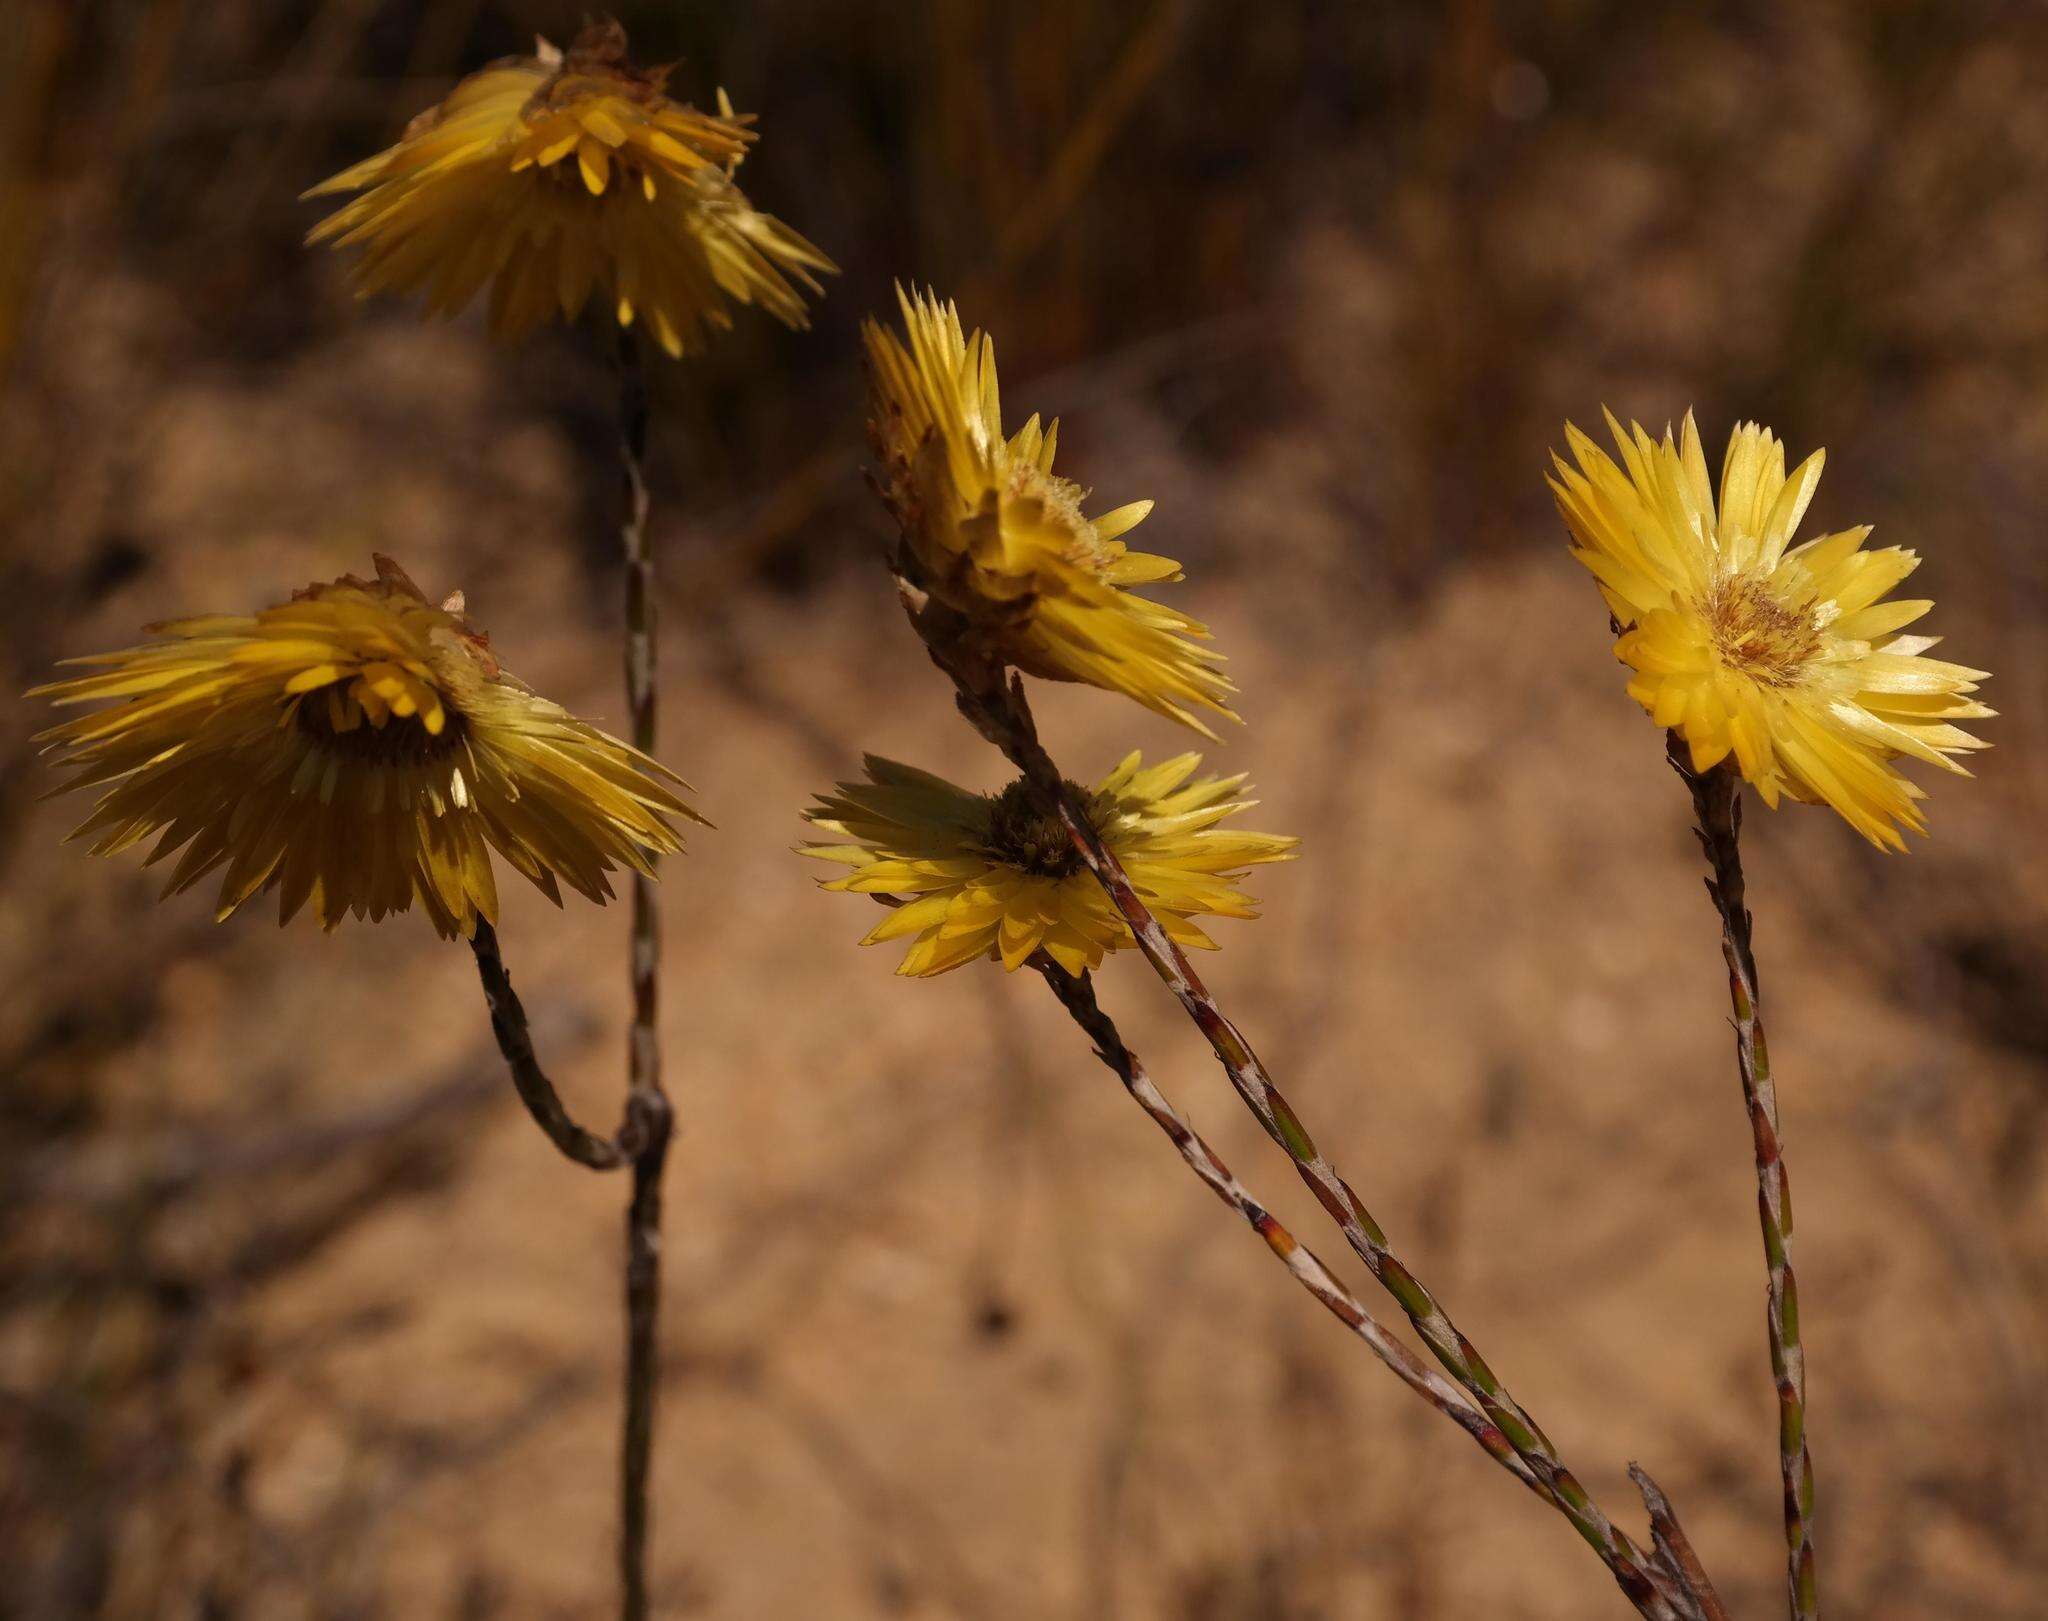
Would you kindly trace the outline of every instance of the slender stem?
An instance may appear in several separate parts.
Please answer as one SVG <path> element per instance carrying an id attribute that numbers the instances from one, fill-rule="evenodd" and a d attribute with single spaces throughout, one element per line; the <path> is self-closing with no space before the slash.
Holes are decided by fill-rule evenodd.
<path id="1" fill-rule="evenodd" d="M 674 1114 L 662 1083 L 658 1018 L 660 931 L 653 879 L 647 873 L 632 874 L 631 1024 L 628 1116 L 639 1126 L 638 1150 L 633 1159 L 633 1192 L 626 1219 L 626 1280 L 627 1348 L 621 1464 L 620 1570 L 624 1621 L 644 1621 L 648 1613 L 646 1566 L 650 1527 L 649 1478 L 657 1395 L 662 1179 Z M 621 329 L 619 350 L 620 440 L 624 510 L 621 532 L 626 574 L 626 682 L 633 744 L 645 753 L 654 751 L 657 725 L 656 598 L 645 469 L 650 411 L 640 344 L 632 329 Z"/>
<path id="2" fill-rule="evenodd" d="M 1484 1450 L 1540 1498 L 1554 1502 L 1551 1492 L 1526 1466 L 1497 1427 L 1465 1401 L 1455 1387 L 1386 1330 L 1310 1249 L 1301 1244 L 1244 1186 L 1157 1087 L 1138 1058 L 1122 1041 L 1116 1026 L 1098 1004 L 1090 974 L 1072 975 L 1039 952 L 1030 959 L 1079 1027 L 1091 1038 L 1103 1063 L 1116 1074 L 1126 1090 L 1171 1141 L 1200 1180 L 1247 1221 L 1308 1292 L 1357 1335 L 1414 1392 L 1466 1431 Z"/>
<path id="3" fill-rule="evenodd" d="M 623 517 L 620 531 L 625 568 L 625 677 L 632 743 L 642 752 L 652 753 L 657 743 L 657 605 L 653 556 L 648 525 L 649 499 L 645 471 L 650 413 L 641 348 L 631 329 L 623 329 L 619 349 L 620 420 Z M 636 870 L 632 875 L 632 1029 L 629 1078 L 634 1093 L 661 1091 L 658 1019 L 659 920 L 653 878 Z"/>
<path id="4" fill-rule="evenodd" d="M 534 1120 L 565 1157 L 592 1170 L 615 1170 L 629 1163 L 638 1141 L 631 1116 L 613 1141 L 599 1138 L 572 1119 L 552 1083 L 537 1060 L 525 1012 L 510 982 L 493 925 L 479 916 L 471 943 L 489 1008 L 494 1035 L 511 1071 L 516 1090 Z"/>
<path id="5" fill-rule="evenodd" d="M 963 644 L 943 627 L 919 627 L 935 659 L 955 681 L 963 714 L 1010 758 L 1050 812 L 1059 814 L 1077 851 L 1128 923 L 1141 952 L 1205 1035 L 1233 1086 L 1267 1132 L 1288 1154 L 1302 1178 L 1380 1283 L 1392 1294 L 1438 1360 L 1504 1435 L 1538 1480 L 1551 1491 L 1560 1510 L 1608 1568 L 1627 1599 L 1646 1617 L 1682 1615 L 1693 1609 L 1652 1559 L 1596 1505 L 1545 1435 L 1419 1279 L 1391 1251 L 1386 1234 L 1335 1166 L 1325 1158 L 1240 1031 L 1216 1003 L 1183 953 L 1145 906 L 1113 852 L 1103 844 L 1038 739 L 1019 677 L 1005 682 L 1001 670 L 951 651 Z M 920 613 L 938 614 L 937 604 L 925 604 Z"/>
<path id="6" fill-rule="evenodd" d="M 632 1621 L 641 1621 L 648 1613 L 646 1558 L 651 1526 L 649 1475 L 656 1420 L 660 1283 L 661 1180 L 672 1129 L 672 1108 L 665 1093 L 634 1091 L 629 1098 L 629 1115 L 640 1125 L 642 1149 L 633 1159 L 633 1191 L 627 1218 L 627 1346 L 626 1399 L 621 1452 L 621 1537 L 622 1613 Z"/>
<path id="7" fill-rule="evenodd" d="M 1739 848 L 1741 778 L 1725 765 L 1703 773 L 1693 772 L 1680 740 L 1672 738 L 1670 760 L 1691 791 L 1699 823 L 1698 833 L 1712 872 L 1706 886 L 1721 920 L 1741 1083 L 1752 1130 L 1760 1218 L 1768 1276 L 1767 1319 L 1771 1362 L 1779 1407 L 1779 1440 L 1788 1567 L 1789 1610 L 1795 1621 L 1812 1621 L 1817 1614 L 1815 1559 L 1811 1531 L 1815 1485 L 1806 1435 L 1806 1384 L 1796 1282 L 1790 1255 L 1793 1221 L 1775 1089 L 1760 1012 L 1758 979 Z"/>

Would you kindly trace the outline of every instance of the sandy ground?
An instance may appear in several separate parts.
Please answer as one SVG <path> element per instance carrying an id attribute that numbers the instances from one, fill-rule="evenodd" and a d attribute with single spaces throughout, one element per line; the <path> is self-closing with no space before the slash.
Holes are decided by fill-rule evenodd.
<path id="1" fill-rule="evenodd" d="M 794 598 L 722 591 L 702 532 L 672 519 L 665 749 L 716 821 L 666 883 L 668 1035 L 683 1132 L 672 1161 L 656 1580 L 663 1614 L 715 1617 L 1579 1617 L 1623 1612 L 1573 1535 L 1367 1358 L 1192 1179 L 1032 978 L 981 968 L 915 984 L 854 943 L 871 919 L 791 854 L 799 806 L 871 748 L 989 787 L 1002 779 L 899 624 L 880 572 L 846 571 Z M 0 1322 L 0 1550 L 28 1576 L 24 1614 L 572 1617 L 609 1605 L 621 1186 L 557 1160 L 502 1083 L 468 957 L 412 917 L 379 929 L 213 925 L 196 895 L 157 909 L 137 866 L 57 849 L 77 806 L 34 803 L 25 708 L 11 720 L 0 962 L 13 1117 Z M 1251 724 L 1215 756 L 1260 784 L 1259 825 L 1304 835 L 1302 861 L 1256 875 L 1267 917 L 1223 929 L 1212 979 L 1327 1150 L 1600 1499 L 1634 1523 L 1623 1465 L 1638 1459 L 1670 1489 L 1738 1615 L 1777 1606 L 1777 1483 L 1753 1189 L 1714 928 L 1680 790 L 1616 676 L 1591 590 L 1558 549 L 1468 568 L 1408 607 L 1352 608 L 1311 545 L 1185 593 L 1233 655 Z M 2040 1057 L 1985 1010 L 1949 920 L 1973 917 L 1990 948 L 2037 925 L 2028 866 L 2011 855 L 2031 802 L 2015 780 L 1939 785 L 1936 840 L 1905 862 L 1879 860 L 1814 811 L 1752 819 L 1752 889 L 1795 1193 L 1825 1580 L 1841 1617 L 2036 1615 L 2045 1548 Z M 393 532 L 426 589 L 461 586 L 511 668 L 586 713 L 618 722 L 609 576 L 552 541 L 585 522 L 575 447 L 499 398 L 473 338 L 377 326 L 273 387 L 199 375 L 139 412 L 86 489 L 163 545 L 132 569 L 62 552 L 38 559 L 15 614 L 37 657 L 117 642 L 141 621 L 358 567 Z M 549 1063 L 579 1114 L 609 1120 L 621 1086 L 625 914 L 514 895 L 501 933 Z M 1334 1262 L 1343 1248 L 1139 961 L 1103 973 L 1103 998 L 1168 1090 L 1251 1185 Z M 1047 740 L 1073 775 L 1182 741 L 1122 703 L 1064 690 L 1041 700 Z M 1288 453 L 1275 445 L 1216 491 L 1219 526 L 1253 517 Z M 385 420 L 424 365 L 437 381 L 416 436 Z"/>

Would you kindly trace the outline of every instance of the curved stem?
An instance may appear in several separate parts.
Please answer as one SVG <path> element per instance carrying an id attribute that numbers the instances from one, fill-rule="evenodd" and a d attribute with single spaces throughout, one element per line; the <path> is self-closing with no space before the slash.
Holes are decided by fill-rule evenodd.
<path id="1" fill-rule="evenodd" d="M 489 1009 L 494 1037 L 510 1069 L 517 1092 L 533 1119 L 565 1157 L 590 1169 L 606 1172 L 630 1164 L 637 1141 L 631 1116 L 612 1141 L 597 1136 L 573 1120 L 538 1061 L 524 1009 L 512 987 L 492 924 L 479 916 L 471 943 Z"/>
<path id="2" fill-rule="evenodd" d="M 1693 772 L 1681 741 L 1673 737 L 1669 751 L 1672 764 L 1690 789 L 1699 821 L 1698 833 L 1712 872 L 1706 886 L 1721 920 L 1741 1083 L 1752 1132 L 1760 1220 L 1768 1275 L 1767 1318 L 1771 1362 L 1779 1407 L 1779 1435 L 1790 1615 L 1797 1621 L 1812 1621 L 1818 1612 L 1812 1526 L 1815 1483 L 1806 1435 L 1806 1380 L 1796 1281 L 1791 1262 L 1792 1213 L 1774 1082 L 1759 1007 L 1759 987 L 1739 849 L 1741 778 L 1726 765 L 1701 773 Z"/>
<path id="3" fill-rule="evenodd" d="M 1238 1095 L 1294 1163 L 1298 1173 L 1380 1283 L 1392 1294 L 1439 1362 L 1498 1427 L 1585 1542 L 1597 1553 L 1637 1612 L 1660 1621 L 1697 1612 L 1658 1564 L 1607 1516 L 1561 1459 L 1550 1439 L 1515 1399 L 1428 1289 L 1391 1251 L 1386 1234 L 1334 1165 L 1324 1157 L 1246 1039 L 1211 996 L 1183 952 L 1148 909 L 1114 854 L 1103 844 L 1037 737 L 1020 679 L 954 650 L 964 645 L 942 625 L 919 626 L 929 649 L 957 686 L 961 712 L 1017 766 L 1049 812 L 1059 815 L 1076 850 L 1130 927 L 1141 952 L 1208 1040 Z M 920 615 L 938 615 L 938 604 L 908 604 Z"/>

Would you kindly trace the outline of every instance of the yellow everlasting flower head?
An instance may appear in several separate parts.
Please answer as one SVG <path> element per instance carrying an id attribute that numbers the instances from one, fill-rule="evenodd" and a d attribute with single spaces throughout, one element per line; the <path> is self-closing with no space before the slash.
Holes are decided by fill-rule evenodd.
<path id="1" fill-rule="evenodd" d="M 1199 645 L 1209 632 L 1190 617 L 1132 592 L 1132 586 L 1180 580 L 1180 565 L 1168 558 L 1128 550 L 1122 538 L 1149 514 L 1153 502 L 1141 500 L 1089 518 L 1081 510 L 1087 492 L 1052 471 L 1059 423 L 1043 427 L 1035 413 L 1014 436 L 1004 438 L 993 342 L 979 331 L 965 337 L 955 307 L 899 290 L 905 338 L 870 320 L 863 329 L 871 372 L 871 434 L 880 466 L 879 488 L 903 532 L 899 569 L 912 584 L 967 620 L 982 655 L 1042 678 L 1086 683 L 1126 694 L 1151 709 L 1213 737 L 1189 706 L 1231 715 L 1224 701 L 1235 688 L 1217 669 L 1222 656 Z"/>
<path id="2" fill-rule="evenodd" d="M 1080 858 L 1059 819 L 1040 810 L 1021 779 L 995 796 L 974 793 L 908 766 L 869 756 L 866 783 L 842 784 L 805 815 L 814 825 L 851 843 L 806 843 L 800 853 L 853 869 L 824 888 L 904 899 L 865 937 L 864 945 L 907 937 L 912 942 L 897 972 L 930 977 L 986 956 L 1013 971 L 1039 949 L 1072 974 L 1096 967 L 1106 952 L 1135 944 L 1130 929 Z M 1103 841 L 1125 866 L 1134 888 L 1171 937 L 1185 947 L 1214 949 L 1214 943 L 1192 919 L 1207 915 L 1251 919 L 1259 914 L 1235 884 L 1252 865 L 1291 859 L 1300 841 L 1221 825 L 1256 802 L 1240 797 L 1244 777 L 1192 779 L 1201 757 L 1188 753 L 1147 768 L 1135 751 L 1090 792 L 1070 784 Z"/>
<path id="3" fill-rule="evenodd" d="M 759 305 L 791 327 L 807 325 L 804 290 L 819 292 L 814 273 L 836 268 L 819 250 L 780 221 L 753 208 L 732 177 L 754 135 L 721 94 L 719 115 L 672 101 L 663 90 L 668 69 L 642 71 L 629 64 L 624 29 L 609 21 L 588 26 L 565 54 L 544 44 L 535 57 L 503 60 L 461 81 L 443 102 L 414 119 L 398 143 L 305 193 L 361 192 L 312 230 L 307 240 L 362 247 L 351 277 L 359 295 L 424 292 L 431 314 L 452 317 L 489 284 L 491 325 L 500 336 L 517 337 L 554 318 L 574 320 L 593 296 L 602 295 L 623 328 L 642 320 L 671 357 L 697 343 L 703 326 L 730 327 L 729 302 Z"/>
<path id="4" fill-rule="evenodd" d="M 1635 672 L 1627 690 L 1660 725 L 1684 737 L 1695 772 L 1709 770 L 1732 754 L 1743 776 L 1774 807 L 1781 796 L 1831 806 L 1874 845 L 1904 849 L 1900 826 L 1926 832 L 1916 803 L 1925 793 L 1890 763 L 1902 755 L 1968 775 L 1952 757 L 1987 745 L 1952 723 L 1994 713 L 1971 696 L 1986 673 L 1925 657 L 1938 638 L 1896 634 L 1931 609 L 1931 600 L 1882 600 L 1919 565 L 1915 552 L 1897 547 L 1864 550 L 1868 525 L 1791 544 L 1821 475 L 1824 453 L 1817 451 L 1787 476 L 1783 446 L 1764 427 L 1741 423 L 1730 437 L 1716 500 L 1694 419 L 1688 413 L 1678 442 L 1607 418 L 1622 459 L 1620 466 L 1571 424 L 1565 429 L 1578 468 L 1557 457 L 1551 484 L 1578 558 L 1595 576 L 1618 628 L 1617 656 Z"/>
<path id="5" fill-rule="evenodd" d="M 473 934 L 476 917 L 498 917 L 490 848 L 559 904 L 558 879 L 602 904 L 615 865 L 651 874 L 653 856 L 682 848 L 669 816 L 701 820 L 670 790 L 683 784 L 656 762 L 541 698 L 504 672 L 454 596 L 434 607 L 390 560 L 379 557 L 374 582 L 346 575 L 251 616 L 207 616 L 154 625 L 147 645 L 66 662 L 99 671 L 35 689 L 60 705 L 120 700 L 41 734 L 74 775 L 63 788 L 106 787 L 93 813 L 71 837 L 93 837 L 92 853 L 107 855 L 159 834 L 150 863 L 184 847 L 163 894 L 177 893 L 224 867 L 216 916 L 224 920 L 257 893 L 277 889 L 281 924 L 308 902 L 330 930 L 348 913 L 376 920 L 419 902 L 443 937 Z"/>

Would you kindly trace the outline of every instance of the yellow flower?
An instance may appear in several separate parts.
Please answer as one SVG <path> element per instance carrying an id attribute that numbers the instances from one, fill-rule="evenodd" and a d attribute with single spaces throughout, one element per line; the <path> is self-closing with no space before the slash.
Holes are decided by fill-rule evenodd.
<path id="1" fill-rule="evenodd" d="M 899 566 L 912 583 L 967 619 L 987 656 L 1042 678 L 1086 683 L 1128 695 L 1146 707 L 1213 736 L 1187 705 L 1231 715 L 1224 700 L 1235 688 L 1217 669 L 1221 656 L 1196 644 L 1209 633 L 1188 616 L 1129 591 L 1130 586 L 1178 581 L 1181 567 L 1170 558 L 1129 551 L 1121 538 L 1146 517 L 1153 503 L 1141 500 L 1089 519 L 1081 510 L 1086 491 L 1052 472 L 1059 423 L 1042 428 L 1035 413 L 1012 438 L 1003 435 L 993 342 L 979 331 L 964 337 L 956 309 L 929 296 L 911 297 L 898 290 L 908 345 L 870 319 L 864 330 L 871 371 L 871 432 L 881 467 L 881 490 L 904 534 Z"/>
<path id="2" fill-rule="evenodd" d="M 543 700 L 502 670 L 456 596 L 435 608 L 390 560 L 379 557 L 375 582 L 346 575 L 251 616 L 202 616 L 149 627 L 155 639 L 143 646 L 67 662 L 100 670 L 35 689 L 60 705 L 119 700 L 40 736 L 75 774 L 63 788 L 107 788 L 73 838 L 94 837 L 93 854 L 111 854 L 160 833 L 150 863 L 184 847 L 163 894 L 177 893 L 224 866 L 216 917 L 224 920 L 257 893 L 277 888 L 281 924 L 309 902 L 330 930 L 348 913 L 376 920 L 420 902 L 442 936 L 471 935 L 477 916 L 497 920 L 490 847 L 559 905 L 558 879 L 602 904 L 614 866 L 651 873 L 653 856 L 682 848 L 668 816 L 700 820 L 664 783 L 683 784 L 658 763 Z"/>
<path id="3" fill-rule="evenodd" d="M 808 324 L 803 290 L 820 291 L 813 273 L 836 269 L 819 250 L 774 217 L 755 211 L 732 177 L 754 135 L 721 94 L 716 117 L 670 100 L 663 90 L 668 69 L 641 71 L 629 65 L 623 29 L 611 22 L 588 26 L 565 55 L 543 44 L 537 57 L 505 59 L 461 81 L 444 102 L 415 118 L 398 143 L 305 193 L 362 192 L 313 229 L 307 240 L 363 247 L 352 278 L 359 295 L 424 291 L 431 314 L 452 317 L 489 284 L 492 330 L 515 338 L 556 317 L 573 321 L 594 295 L 602 295 L 623 328 L 641 319 L 671 357 L 698 341 L 701 326 L 730 327 L 727 301 L 759 305 L 793 328 Z"/>
<path id="4" fill-rule="evenodd" d="M 995 796 L 974 793 L 910 767 L 869 755 L 866 783 L 842 784 L 805 815 L 814 825 L 853 843 L 806 843 L 799 853 L 852 868 L 848 875 L 824 882 L 826 889 L 906 899 L 865 936 L 864 944 L 909 937 L 899 975 L 932 976 L 985 956 L 1014 971 L 1038 948 L 1071 973 L 1096 967 L 1106 952 L 1135 944 L 1128 926 L 1073 848 L 1060 821 L 1039 811 L 1021 779 Z M 1293 858 L 1296 838 L 1236 830 L 1221 824 L 1256 802 L 1240 798 L 1244 777 L 1192 779 L 1201 757 L 1188 753 L 1148 767 L 1134 751 L 1091 792 L 1073 787 L 1097 833 L 1124 865 L 1136 891 L 1172 938 L 1185 947 L 1215 949 L 1194 917 L 1256 918 L 1255 904 L 1235 886 L 1250 866 Z"/>
<path id="5" fill-rule="evenodd" d="M 1744 778 L 1774 807 L 1781 796 L 1833 807 L 1874 845 L 1904 849 L 1900 825 L 1924 833 L 1920 789 L 1890 764 L 1903 755 L 1967 775 L 1951 756 L 1987 746 L 1952 723 L 1995 713 L 1969 696 L 1986 674 L 1924 656 L 1938 638 L 1896 635 L 1934 606 L 1927 600 L 1882 600 L 1919 565 L 1915 552 L 1897 547 L 1863 550 L 1868 525 L 1790 544 L 1820 478 L 1825 453 L 1817 451 L 1787 476 L 1783 447 L 1767 429 L 1745 422 L 1730 437 L 1716 503 L 1697 429 L 1688 413 L 1679 442 L 1607 419 L 1623 460 L 1619 467 L 1582 432 L 1566 424 L 1576 470 L 1557 456 L 1551 486 L 1573 539 L 1573 554 L 1595 575 L 1620 634 L 1616 655 L 1635 672 L 1627 690 L 1660 725 L 1684 736 L 1695 771 L 1707 771 L 1732 753 Z"/>

